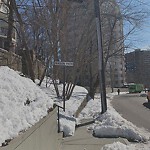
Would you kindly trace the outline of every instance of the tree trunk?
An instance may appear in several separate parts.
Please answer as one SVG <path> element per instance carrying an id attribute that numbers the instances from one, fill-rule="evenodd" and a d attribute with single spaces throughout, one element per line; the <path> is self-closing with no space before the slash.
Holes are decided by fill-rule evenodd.
<path id="1" fill-rule="evenodd" d="M 53 83 L 56 93 L 56 94 L 59 99 L 60 96 L 58 88 L 57 83 L 55 79 L 53 79 Z"/>
<path id="2" fill-rule="evenodd" d="M 25 31 L 23 22 L 20 14 L 17 7 L 16 2 L 15 0 L 11 0 L 13 8 L 14 11 L 17 17 L 19 25 L 20 25 L 20 29 L 22 37 L 22 41 L 23 47 L 22 52 L 23 50 L 22 54 L 24 55 L 25 59 L 25 61 L 26 65 L 27 69 L 25 69 L 29 71 L 29 74 L 28 74 L 32 81 L 35 82 L 34 79 L 35 81 L 35 76 L 33 66 L 33 61 L 31 56 L 31 52 L 29 50 L 26 40 L 25 35 Z M 24 48 L 26 52 L 23 51 Z"/>
<path id="3" fill-rule="evenodd" d="M 89 93 L 89 95 L 93 100 L 96 92 L 96 90 L 99 84 L 99 76 L 98 74 L 96 80 L 90 88 Z"/>

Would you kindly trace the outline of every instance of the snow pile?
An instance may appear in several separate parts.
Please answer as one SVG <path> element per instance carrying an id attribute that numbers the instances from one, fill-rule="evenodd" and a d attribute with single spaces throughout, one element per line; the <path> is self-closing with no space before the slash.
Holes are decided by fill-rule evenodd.
<path id="1" fill-rule="evenodd" d="M 75 86 L 75 87 L 72 94 L 70 99 L 65 101 L 65 105 L 66 109 L 65 110 L 66 114 L 68 114 L 68 116 L 73 116 L 74 114 L 77 110 L 81 103 L 82 103 L 88 92 L 84 87 L 79 86 Z M 47 88 L 45 87 L 46 83 L 46 79 L 44 79 L 42 83 L 41 88 L 51 99 L 53 99 L 54 102 L 58 105 L 62 107 L 63 107 L 63 102 L 62 98 L 57 98 L 57 97 L 53 84 L 48 84 L 48 87 Z M 58 84 L 58 88 L 60 96 L 62 97 L 62 92 L 63 86 L 62 84 Z M 37 83 L 40 81 L 36 80 Z M 63 110 L 59 110 L 62 112 L 63 112 Z"/>
<path id="2" fill-rule="evenodd" d="M 150 150 L 150 143 L 145 143 L 147 144 L 142 143 L 134 144 L 126 145 L 122 143 L 118 142 L 114 142 L 116 143 L 106 145 L 101 148 L 101 150 Z"/>
<path id="3" fill-rule="evenodd" d="M 146 132 L 144 135 L 144 131 L 142 132 L 141 130 L 143 129 L 140 129 L 135 126 L 131 123 L 122 118 L 118 113 L 114 112 L 113 115 L 111 112 L 114 110 L 109 111 L 109 109 L 105 114 L 101 115 L 97 120 L 97 122 L 94 126 L 94 130 L 95 136 L 100 137 L 121 137 L 126 138 L 130 140 L 139 141 L 145 141 L 149 138 L 146 134 Z"/>
<path id="4" fill-rule="evenodd" d="M 119 142 L 114 142 L 116 143 L 106 145 L 101 148 L 101 150 L 129 150 L 128 146 L 124 144 Z"/>
<path id="5" fill-rule="evenodd" d="M 14 71 L 13 70 L 6 67 L 1 66 L 0 69 L 0 121 L 0 143 L 2 143 L 7 139 L 11 139 L 15 137 L 22 131 L 27 129 L 33 125 L 37 122 L 42 118 L 47 115 L 47 110 L 53 106 L 53 102 L 38 86 L 29 79 L 27 78 L 22 77 L 19 75 Z"/>
<path id="6" fill-rule="evenodd" d="M 81 121 L 79 120 L 85 119 L 89 119 L 98 117 L 100 112 L 101 112 L 101 102 L 99 94 L 97 94 L 96 96 L 95 94 L 95 99 L 94 100 L 92 99 L 89 100 L 86 106 L 82 111 L 79 116 L 78 121 L 79 122 Z"/>
<path id="7" fill-rule="evenodd" d="M 73 91 L 72 95 L 70 99 L 65 101 L 65 113 L 60 107 L 60 131 L 63 131 L 65 136 L 73 136 L 75 131 L 76 119 L 73 117 L 78 108 L 83 101 L 86 96 L 88 92 L 85 88 L 79 86 L 75 86 L 74 90 Z M 47 86 L 48 86 L 47 88 L 45 87 L 46 83 L 46 78 L 45 78 L 42 83 L 41 87 L 42 91 L 43 89 L 55 103 L 60 106 L 63 107 L 63 102 L 62 98 L 58 99 L 56 95 L 56 93 L 53 85 L 48 83 Z M 60 95 L 61 97 L 62 95 L 63 84 L 59 84 L 58 87 Z M 36 80 L 37 83 L 40 81 Z M 50 81 L 49 78 L 48 81 Z"/>
<path id="8" fill-rule="evenodd" d="M 63 131 L 64 132 L 64 136 L 73 136 L 75 131 L 76 119 L 73 117 L 69 117 L 68 114 L 67 114 L 63 112 L 61 112 L 60 117 L 60 131 Z"/>
<path id="9" fill-rule="evenodd" d="M 82 87 L 78 86 L 77 85 L 74 89 L 74 90 L 70 99 L 66 101 L 66 109 L 64 114 L 63 110 L 60 110 L 60 119 L 61 131 L 63 131 L 65 136 L 69 136 L 71 135 L 73 136 L 75 131 L 76 119 L 73 117 L 75 113 L 78 109 L 79 105 L 80 106 L 87 94 L 88 93 L 86 89 Z M 63 102 L 61 100 L 60 104 L 61 106 Z"/>
<path id="10" fill-rule="evenodd" d="M 137 141 L 146 141 L 149 139 L 150 135 L 143 129 L 138 128 L 130 122 L 121 117 L 121 115 L 115 111 L 115 109 L 111 106 L 110 101 L 114 94 L 117 94 L 116 93 L 107 95 L 109 97 L 107 101 L 108 103 L 108 108 L 107 112 L 101 115 L 100 112 L 101 112 L 100 107 L 101 109 L 100 96 L 98 95 L 97 94 L 94 100 L 90 100 L 88 104 L 84 110 L 81 113 L 79 117 L 81 119 L 88 117 L 92 117 L 96 118 L 95 124 L 92 124 L 94 125 L 89 128 L 93 130 L 95 136 L 98 137 L 122 137 L 126 138 L 130 140 Z"/>
<path id="11" fill-rule="evenodd" d="M 88 92 L 85 88 L 79 86 L 75 86 L 74 90 L 71 97 L 67 102 L 66 100 L 66 111 L 68 115 L 69 113 L 69 116 L 73 116 L 77 110 L 78 108 L 81 104 L 86 96 Z"/>
<path id="12" fill-rule="evenodd" d="M 20 131 L 26 130 L 37 122 L 42 118 L 47 115 L 47 110 L 52 107 L 53 101 L 59 105 L 63 106 L 62 98 L 58 99 L 55 92 L 53 84 L 48 85 L 48 88 L 45 88 L 45 80 L 40 88 L 34 83 L 29 79 L 19 76 L 16 72 L 12 70 L 7 67 L 0 67 L 0 127 L 0 143 L 4 142 L 7 139 L 11 139 L 17 136 Z M 81 113 L 78 119 L 79 120 L 85 119 L 92 118 L 96 119 L 95 123 L 90 128 L 94 130 L 95 136 L 100 137 L 124 137 L 136 141 L 146 141 L 149 137 L 149 133 L 147 133 L 143 130 L 138 128 L 131 123 L 122 118 L 112 107 L 110 102 L 114 95 L 118 93 L 114 93 L 112 94 L 107 94 L 108 109 L 106 113 L 102 115 L 100 114 L 101 108 L 100 94 L 96 95 L 94 100 L 91 99 Z M 82 87 L 76 86 L 73 93 L 71 98 L 65 102 L 66 110 L 64 113 L 62 109 L 60 109 L 60 130 L 64 132 L 65 136 L 74 135 L 75 130 L 75 126 L 77 118 L 74 118 L 73 116 L 84 99 L 86 97 L 87 91 L 86 89 Z M 125 149 L 125 150 L 130 148 L 120 143 L 115 143 L 112 145 L 103 146 L 103 150 L 108 149 L 120 150 Z M 150 147 L 141 144 L 138 145 L 147 150 L 147 147 L 150 149 Z M 57 85 L 61 93 L 62 95 L 62 85 Z M 128 145 L 134 149 L 138 148 L 135 145 Z"/>

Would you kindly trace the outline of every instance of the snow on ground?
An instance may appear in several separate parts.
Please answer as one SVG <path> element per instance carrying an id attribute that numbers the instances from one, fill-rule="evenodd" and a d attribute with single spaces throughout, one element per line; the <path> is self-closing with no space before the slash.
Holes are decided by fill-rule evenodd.
<path id="1" fill-rule="evenodd" d="M 132 140 L 139 142 L 137 141 L 141 142 L 137 144 L 135 144 L 125 145 L 119 142 L 116 142 L 112 144 L 106 145 L 100 150 L 149 150 L 150 148 L 150 140 L 149 142 L 150 133 L 143 129 L 137 127 L 130 122 L 121 117 L 121 115 L 117 112 L 115 110 L 110 103 L 112 98 L 115 97 L 113 96 L 118 94 L 116 93 L 108 93 L 107 96 L 108 109 L 106 113 L 102 114 L 98 113 L 101 112 L 101 105 L 100 98 L 99 94 L 96 95 L 94 100 L 92 99 L 89 101 L 87 105 L 83 110 L 80 115 L 78 119 L 80 120 L 88 118 L 92 118 L 92 117 L 96 119 L 95 124 L 94 124 L 88 128 L 91 129 L 92 129 L 97 137 L 122 137 Z M 122 94 L 126 94 L 124 93 L 122 92 Z M 141 143 L 142 142 L 146 142 L 145 143 Z"/>
<path id="2" fill-rule="evenodd" d="M 64 135 L 67 136 L 74 135 L 75 130 L 76 118 L 73 117 L 73 116 L 80 105 L 83 101 L 87 94 L 88 93 L 86 89 L 82 87 L 78 86 L 76 86 L 72 94 L 71 98 L 67 101 L 66 102 L 66 106 L 65 104 L 66 110 L 64 113 L 63 110 L 60 111 L 61 115 L 60 117 L 61 131 L 64 131 Z M 61 104 L 63 103 L 61 100 Z M 67 117 L 64 117 L 65 116 Z"/>
<path id="3" fill-rule="evenodd" d="M 0 143 L 2 143 L 7 139 L 11 139 L 17 136 L 18 136 L 19 132 L 23 130 L 26 130 L 41 119 L 42 118 L 47 115 L 47 110 L 53 106 L 53 101 L 34 83 L 29 79 L 21 76 L 13 70 L 6 67 L 1 66 L 0 69 Z"/>
<path id="4" fill-rule="evenodd" d="M 41 119 L 41 118 L 47 114 L 47 109 L 53 106 L 53 102 L 59 105 L 63 106 L 63 100 L 57 98 L 54 88 L 52 84 L 48 85 L 48 88 L 45 88 L 45 79 L 40 88 L 34 83 L 29 79 L 22 77 L 12 70 L 7 67 L 0 67 L 0 130 L 0 143 L 4 142 L 7 139 L 11 139 L 17 136 L 21 130 L 26 130 Z M 66 111 L 60 110 L 60 116 L 61 130 L 65 132 L 65 135 L 73 135 L 75 131 L 75 123 L 77 123 L 77 120 L 92 118 L 96 119 L 95 124 L 89 127 L 94 130 L 95 136 L 102 137 L 119 137 L 117 136 L 123 137 L 137 141 L 147 141 L 149 138 L 149 133 L 146 133 L 144 129 L 140 129 L 131 123 L 121 117 L 121 115 L 117 113 L 110 103 L 113 96 L 118 93 L 113 93 L 107 94 L 108 108 L 107 112 L 104 114 L 100 114 L 101 108 L 100 95 L 98 94 L 96 95 L 94 100 L 91 99 L 78 118 L 74 118 L 73 115 L 81 104 L 87 93 L 87 91 L 82 87 L 76 86 L 73 93 L 72 97 L 66 101 Z M 143 143 L 127 145 L 127 146 L 121 143 L 117 142 L 110 145 L 107 145 L 102 148 L 102 150 L 138 150 L 136 149 L 146 150 L 150 149 L 150 143 L 146 144 Z M 62 94 L 62 85 L 59 85 L 59 89 Z"/>
<path id="5" fill-rule="evenodd" d="M 73 116 L 76 111 L 86 96 L 88 92 L 86 89 L 80 86 L 75 86 L 74 90 L 70 99 L 68 100 L 66 100 L 65 105 L 66 109 L 65 114 L 71 116 Z M 45 84 L 46 86 L 46 79 L 44 79 L 43 83 L 42 81 L 41 89 L 47 93 L 51 99 L 53 99 L 54 102 L 58 105 L 63 107 L 63 103 L 62 98 L 58 99 L 56 95 L 56 93 L 53 85 L 48 83 L 47 88 L 46 88 Z M 62 95 L 62 91 L 63 85 L 61 84 L 59 84 L 58 87 L 60 95 L 61 97 Z M 38 79 L 36 82 L 38 83 Z M 64 113 L 63 111 L 60 112 Z M 52 82 L 51 80 L 50 83 Z"/>
<path id="6" fill-rule="evenodd" d="M 118 112 L 117 113 L 113 107 L 112 107 L 110 102 L 112 98 L 116 93 L 109 93 L 111 94 L 107 94 L 107 98 L 108 108 L 107 112 L 103 114 L 98 113 L 102 111 L 100 109 L 101 107 L 100 98 L 99 94 L 96 95 L 94 100 L 90 100 L 88 104 L 84 110 L 81 113 L 79 117 L 81 119 L 94 116 L 96 119 L 95 123 L 90 127 L 94 132 L 95 136 L 100 137 L 123 137 L 131 140 L 138 141 L 146 141 L 149 139 L 150 135 L 146 133 L 148 132 L 144 130 L 137 127 L 123 118 L 122 117 Z"/>
<path id="7" fill-rule="evenodd" d="M 101 150 L 150 150 L 150 142 L 146 143 L 139 143 L 126 145 L 122 143 L 118 142 L 114 142 L 113 144 L 109 144 L 102 147 Z"/>
<path id="8" fill-rule="evenodd" d="M 52 84 L 48 85 L 50 87 L 46 88 L 45 87 L 45 81 L 43 82 L 41 87 L 38 86 L 29 79 L 21 76 L 20 77 L 19 73 L 5 66 L 1 66 L 0 69 L 0 125 L 0 143 L 2 143 L 6 140 L 8 139 L 12 139 L 20 134 L 21 131 L 24 131 L 36 123 L 42 118 L 47 115 L 47 110 L 52 107 L 53 107 L 53 102 L 57 103 L 57 104 L 62 106 L 63 103 L 61 99 L 58 99 L 55 92 L 54 87 Z M 60 129 L 64 131 L 66 136 L 67 135 L 73 135 L 75 130 L 75 126 L 76 120 L 73 116 L 73 115 L 76 111 L 83 100 L 87 93 L 87 90 L 82 87 L 80 87 L 76 86 L 71 98 L 71 100 L 67 101 L 66 102 L 66 111 L 60 110 L 61 115 L 61 119 L 60 121 L 61 125 Z M 62 85 L 59 85 L 59 89 L 62 94 Z"/>
<path id="9" fill-rule="evenodd" d="M 60 131 L 63 131 L 65 136 L 70 136 L 74 135 L 76 122 L 76 118 L 73 117 L 73 116 L 80 105 L 86 96 L 88 92 L 85 88 L 79 86 L 75 86 L 74 90 L 70 99 L 65 101 L 65 113 L 61 108 L 60 111 Z M 53 85 L 51 83 L 53 82 L 49 80 L 49 84 L 48 82 L 47 87 L 45 86 L 46 84 L 46 79 L 44 79 L 43 83 L 42 81 L 41 89 L 47 93 L 52 100 L 58 105 L 62 107 L 63 107 L 63 103 L 62 98 L 58 99 L 56 96 L 55 90 Z M 62 96 L 62 90 L 63 86 L 61 83 L 59 86 L 58 84 L 59 93 L 60 91 L 60 96 Z M 37 83 L 40 81 L 36 80 Z"/>
<path id="10" fill-rule="evenodd" d="M 64 136 L 73 136 L 75 131 L 76 119 L 73 117 L 68 116 L 66 113 L 61 112 L 60 115 L 60 131 L 63 131 L 64 132 Z"/>

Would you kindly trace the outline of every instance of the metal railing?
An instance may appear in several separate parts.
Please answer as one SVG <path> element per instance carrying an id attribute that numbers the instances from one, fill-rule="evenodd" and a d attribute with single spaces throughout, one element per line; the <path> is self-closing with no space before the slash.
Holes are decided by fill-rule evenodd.
<path id="1" fill-rule="evenodd" d="M 58 111 L 57 111 L 57 120 L 58 120 L 58 133 L 62 132 L 60 131 L 60 108 L 64 110 L 64 108 L 62 106 L 59 106 L 60 105 L 54 104 L 54 107 L 57 107 L 58 108 Z M 63 136 L 64 136 L 64 133 Z M 62 131 L 63 132 L 63 131 Z"/>

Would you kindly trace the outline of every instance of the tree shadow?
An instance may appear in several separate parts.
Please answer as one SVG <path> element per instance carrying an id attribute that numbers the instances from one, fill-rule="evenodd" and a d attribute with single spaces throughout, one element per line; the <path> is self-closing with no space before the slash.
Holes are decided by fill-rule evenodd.
<path id="1" fill-rule="evenodd" d="M 150 103 L 146 102 L 142 104 L 147 108 L 150 109 Z"/>

